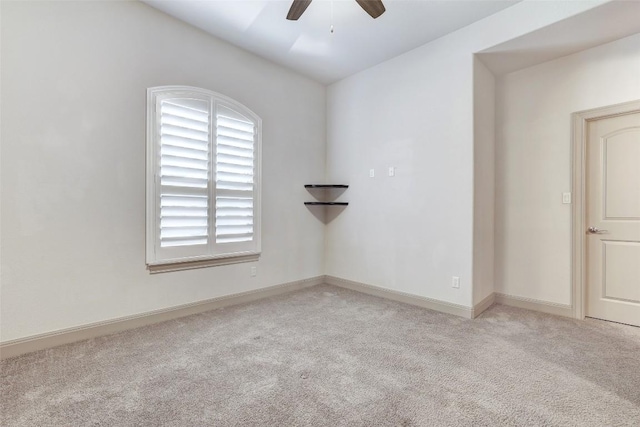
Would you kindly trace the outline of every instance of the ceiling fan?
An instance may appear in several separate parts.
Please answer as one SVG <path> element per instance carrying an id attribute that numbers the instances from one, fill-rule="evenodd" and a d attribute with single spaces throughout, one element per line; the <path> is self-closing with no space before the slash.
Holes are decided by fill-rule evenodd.
<path id="1" fill-rule="evenodd" d="M 381 0 L 355 0 L 362 8 L 366 12 L 373 18 L 377 18 L 384 13 L 386 9 Z M 310 4 L 312 0 L 293 0 L 293 2 L 287 16 L 287 20 L 298 20 Z"/>

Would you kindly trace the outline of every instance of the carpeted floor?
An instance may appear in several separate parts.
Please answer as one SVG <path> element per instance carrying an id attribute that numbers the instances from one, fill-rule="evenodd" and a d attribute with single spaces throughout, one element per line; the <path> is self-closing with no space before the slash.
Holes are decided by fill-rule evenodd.
<path id="1" fill-rule="evenodd" d="M 640 329 L 599 321 L 578 321 L 497 305 L 477 319 L 467 320 L 324 285 L 252 303 L 228 308 L 14 358 L 1 363 L 1 426 L 426 426 L 640 426 Z"/>

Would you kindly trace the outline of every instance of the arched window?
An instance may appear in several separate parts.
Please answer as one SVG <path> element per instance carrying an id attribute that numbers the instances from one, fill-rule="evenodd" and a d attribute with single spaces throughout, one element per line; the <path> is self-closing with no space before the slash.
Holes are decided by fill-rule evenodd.
<path id="1" fill-rule="evenodd" d="M 164 86 L 147 89 L 147 264 L 152 272 L 163 271 L 256 260 L 260 252 L 260 167 L 261 121 L 252 111 L 232 99 L 208 90 L 182 86 Z"/>

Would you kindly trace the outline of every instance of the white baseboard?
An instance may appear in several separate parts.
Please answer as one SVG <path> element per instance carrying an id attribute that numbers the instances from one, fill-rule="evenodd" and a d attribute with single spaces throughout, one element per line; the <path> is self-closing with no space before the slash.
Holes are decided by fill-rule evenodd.
<path id="1" fill-rule="evenodd" d="M 471 319 L 476 317 L 496 303 L 560 316 L 573 317 L 572 306 L 497 293 L 491 294 L 473 307 L 459 305 L 357 282 L 332 276 L 318 276 L 316 277 L 226 296 L 219 297 L 197 302 L 115 319 L 55 331 L 0 343 L 0 361 L 9 358 L 36 351 L 110 334 L 220 308 L 254 301 L 325 283 L 332 285 L 383 298 Z"/>
<path id="2" fill-rule="evenodd" d="M 521 308 L 560 316 L 573 318 L 574 314 L 571 305 L 560 304 L 527 298 L 508 295 L 500 293 L 495 293 L 495 303 Z"/>
<path id="3" fill-rule="evenodd" d="M 474 305 L 472 314 L 474 319 L 475 318 L 477 317 L 489 308 L 495 303 L 495 299 L 496 297 L 495 293 L 492 293 L 489 295 L 477 304 Z"/>
<path id="4" fill-rule="evenodd" d="M 170 320 L 219 308 L 253 301 L 313 286 L 324 283 L 324 276 L 318 276 L 313 278 L 306 279 L 216 298 L 120 318 L 55 331 L 0 343 L 0 360 L 18 356 L 23 354 L 110 334 L 165 321 Z"/>
<path id="5" fill-rule="evenodd" d="M 474 310 L 473 308 L 424 297 L 419 296 L 366 284 L 336 277 L 332 276 L 325 276 L 325 283 L 336 286 L 375 296 L 441 312 L 455 315 L 467 318 L 473 318 Z"/>
<path id="6" fill-rule="evenodd" d="M 397 291 L 331 276 L 325 276 L 325 283 L 380 297 L 450 314 L 472 319 L 477 317 L 496 303 L 550 314 L 574 318 L 573 311 L 571 306 L 527 298 L 514 296 L 498 293 L 492 293 L 472 307 L 468 307 Z"/>

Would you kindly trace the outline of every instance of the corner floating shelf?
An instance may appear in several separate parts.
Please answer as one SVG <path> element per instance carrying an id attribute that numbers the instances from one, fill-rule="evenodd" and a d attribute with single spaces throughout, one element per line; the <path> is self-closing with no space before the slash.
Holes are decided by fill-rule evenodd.
<path id="1" fill-rule="evenodd" d="M 307 184 L 303 186 L 313 194 L 310 190 L 317 189 L 323 189 L 327 190 L 336 189 L 345 189 L 349 188 L 349 185 L 341 184 Z M 305 205 L 310 206 L 348 206 L 348 202 L 319 201 L 314 201 L 312 202 L 304 202 Z"/>
<path id="2" fill-rule="evenodd" d="M 332 188 L 336 188 L 345 189 L 349 187 L 348 185 L 336 184 L 307 184 L 303 186 L 308 189 L 311 188 L 328 188 L 326 189 Z"/>
<path id="3" fill-rule="evenodd" d="M 330 206 L 347 206 L 348 204 L 348 202 L 304 202 L 305 205 L 317 206 L 321 205 Z"/>

